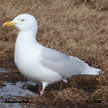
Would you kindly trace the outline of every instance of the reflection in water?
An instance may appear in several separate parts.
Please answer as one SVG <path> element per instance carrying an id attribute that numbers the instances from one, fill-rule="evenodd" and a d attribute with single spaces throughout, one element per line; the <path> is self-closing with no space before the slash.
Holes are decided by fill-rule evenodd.
<path id="1" fill-rule="evenodd" d="M 3 68 L 0 68 L 0 72 L 7 72 L 9 71 Z"/>

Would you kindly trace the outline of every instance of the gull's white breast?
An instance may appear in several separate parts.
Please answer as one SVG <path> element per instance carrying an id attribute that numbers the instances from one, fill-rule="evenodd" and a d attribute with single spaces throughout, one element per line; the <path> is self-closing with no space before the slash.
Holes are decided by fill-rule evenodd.
<path id="1" fill-rule="evenodd" d="M 35 42 L 37 41 L 30 43 L 28 42 L 30 42 L 29 38 L 29 36 L 22 34 L 24 35 L 20 34 L 19 34 L 17 38 L 16 44 L 15 47 L 15 53 L 14 60 L 15 58 L 15 63 L 19 71 L 28 79 L 34 81 L 44 81 L 49 83 L 53 83 L 61 80 L 62 78 L 58 73 L 53 71 L 42 65 L 41 60 L 41 53 L 45 53 L 41 51 L 43 50 L 41 49 L 45 48 L 38 43 Z M 29 41 L 27 41 L 28 39 Z M 27 37 L 24 37 L 25 36 Z"/>

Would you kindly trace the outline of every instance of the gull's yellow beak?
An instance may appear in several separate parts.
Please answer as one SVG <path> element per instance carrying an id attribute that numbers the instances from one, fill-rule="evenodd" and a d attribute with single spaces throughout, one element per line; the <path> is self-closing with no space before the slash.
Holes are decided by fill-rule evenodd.
<path id="1" fill-rule="evenodd" d="M 3 27 L 8 27 L 13 26 L 17 23 L 15 23 L 11 21 L 7 22 L 6 21 L 3 25 Z"/>

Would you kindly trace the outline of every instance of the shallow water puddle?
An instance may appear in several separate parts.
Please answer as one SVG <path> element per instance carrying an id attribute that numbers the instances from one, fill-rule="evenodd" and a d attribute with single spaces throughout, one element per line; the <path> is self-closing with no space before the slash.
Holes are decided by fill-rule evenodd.
<path id="1" fill-rule="evenodd" d="M 5 81 L 3 82 L 3 86 L 0 87 L 0 108 L 23 108 L 20 103 L 3 103 L 3 100 L 7 99 L 11 99 L 12 97 L 19 96 L 26 96 L 28 94 L 32 95 L 36 93 L 33 93 L 30 89 L 29 91 L 28 86 L 35 86 L 36 84 L 32 82 L 28 81 L 24 82 L 19 81 L 15 83 L 12 83 Z M 8 70 L 1 68 L 0 69 L 0 73 L 4 73 L 9 71 Z M 4 77 L 9 77 L 7 75 Z"/>
<path id="2" fill-rule="evenodd" d="M 4 72 L 8 72 L 9 71 L 3 68 L 0 68 L 0 73 Z"/>
<path id="3" fill-rule="evenodd" d="M 0 96 L 6 97 L 10 96 L 8 97 L 13 96 L 25 96 L 27 94 L 32 94 L 30 95 L 34 94 L 34 93 L 26 88 L 23 88 L 23 87 L 25 84 L 25 82 L 16 82 L 16 84 L 12 83 L 4 82 L 5 87 L 4 85 L 0 90 Z M 35 85 L 33 84 L 31 83 L 31 85 Z"/>
<path id="4" fill-rule="evenodd" d="M 33 95 L 34 93 L 26 88 L 27 87 L 24 87 L 26 83 L 32 86 L 33 85 L 34 87 L 34 83 L 27 81 L 29 82 L 20 82 L 12 83 L 4 82 L 4 87 L 3 85 L 0 89 L 0 97 L 2 97 L 0 103 L 0 108 L 22 108 L 21 104 L 19 103 L 3 103 L 3 100 L 11 98 L 15 96 L 26 96 L 26 94 L 28 94 Z"/>
<path id="5" fill-rule="evenodd" d="M 20 105 L 22 104 L 17 103 L 13 103 L 15 104 L 11 103 L 7 104 L 8 103 L 0 103 L 0 108 L 24 108 Z"/>

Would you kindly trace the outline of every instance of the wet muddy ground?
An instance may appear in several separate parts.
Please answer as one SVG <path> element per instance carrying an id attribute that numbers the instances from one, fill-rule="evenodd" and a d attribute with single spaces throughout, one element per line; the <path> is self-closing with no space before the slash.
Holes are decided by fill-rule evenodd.
<path id="1" fill-rule="evenodd" d="M 28 81 L 20 74 L 16 68 L 16 67 L 10 69 L 0 68 L 0 108 L 41 108 L 106 108 L 107 106 L 107 104 L 100 98 L 96 98 L 92 95 L 94 94 L 96 89 L 99 89 L 99 83 L 97 79 L 96 81 L 96 77 L 90 76 L 74 76 L 73 78 L 69 79 L 69 83 L 68 84 L 61 82 L 49 86 L 46 90 L 46 94 L 42 97 L 39 96 L 39 87 L 37 83 L 32 82 Z M 80 79 L 80 77 L 82 78 L 82 81 L 77 79 Z M 95 85 L 91 85 L 91 83 L 93 84 Z M 83 85 L 82 83 L 83 81 Z"/>

